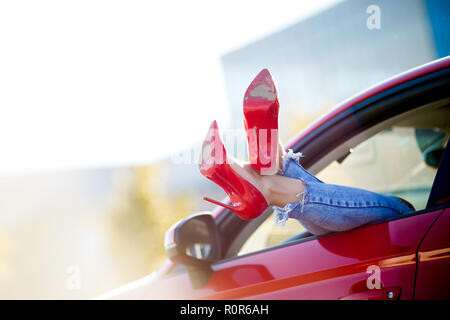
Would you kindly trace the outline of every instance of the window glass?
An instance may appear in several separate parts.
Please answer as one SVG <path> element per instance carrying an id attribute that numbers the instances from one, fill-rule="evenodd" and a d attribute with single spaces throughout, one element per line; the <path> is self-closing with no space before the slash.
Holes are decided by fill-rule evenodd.
<path id="1" fill-rule="evenodd" d="M 437 169 L 437 162 L 426 162 L 427 152 L 431 153 L 433 146 L 441 151 L 447 138 L 446 134 L 440 130 L 426 129 L 419 129 L 407 127 L 393 127 L 379 133 L 351 150 L 349 156 L 341 162 L 334 161 L 316 176 L 326 183 L 345 185 L 369 190 L 385 194 L 398 196 L 409 201 L 418 210 L 425 209 Z"/>

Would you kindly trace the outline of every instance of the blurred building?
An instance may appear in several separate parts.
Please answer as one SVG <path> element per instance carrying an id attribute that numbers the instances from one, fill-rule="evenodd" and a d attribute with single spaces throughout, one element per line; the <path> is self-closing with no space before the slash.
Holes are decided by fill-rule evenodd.
<path id="1" fill-rule="evenodd" d="M 396 74 L 438 58 L 450 54 L 450 2 L 445 0 L 410 0 L 406 1 L 350 0 L 338 4 L 314 16 L 223 56 L 222 60 L 227 92 L 232 118 L 232 126 L 237 127 L 242 126 L 242 101 L 245 90 L 253 78 L 262 68 L 267 67 L 276 80 L 280 101 L 280 133 L 282 137 L 289 137 L 297 132 L 295 119 L 311 116 L 313 117 L 358 92 Z M 374 18 L 379 18 L 379 28 L 372 28 Z M 373 5 L 379 8 L 378 17 L 374 16 Z"/>

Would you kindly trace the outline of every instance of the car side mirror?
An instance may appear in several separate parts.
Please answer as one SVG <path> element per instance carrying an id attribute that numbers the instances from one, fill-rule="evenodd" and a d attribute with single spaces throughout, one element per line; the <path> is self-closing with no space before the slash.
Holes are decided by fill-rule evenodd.
<path id="1" fill-rule="evenodd" d="M 208 281 L 212 271 L 210 265 L 220 259 L 221 255 L 221 248 L 220 239 L 217 227 L 211 214 L 207 212 L 204 212 L 192 215 L 187 218 L 180 221 L 173 226 L 166 232 L 165 241 L 165 250 L 168 257 L 173 262 L 185 265 L 190 277 L 192 286 L 197 289 L 202 286 Z"/>

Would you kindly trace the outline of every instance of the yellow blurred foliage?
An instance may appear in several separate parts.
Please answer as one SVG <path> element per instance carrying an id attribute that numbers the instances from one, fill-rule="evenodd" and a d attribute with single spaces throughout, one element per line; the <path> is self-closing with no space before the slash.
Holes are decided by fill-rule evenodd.
<path id="1" fill-rule="evenodd" d="M 111 244 L 111 252 L 115 261 L 121 266 L 118 273 L 122 281 L 128 282 L 156 270 L 166 258 L 164 247 L 164 236 L 169 227 L 192 212 L 196 205 L 196 196 L 187 190 L 176 194 L 169 195 L 166 191 L 164 184 L 166 166 L 162 163 L 155 163 L 150 165 L 131 168 L 128 187 L 121 191 L 118 202 L 113 210 L 109 225 Z"/>

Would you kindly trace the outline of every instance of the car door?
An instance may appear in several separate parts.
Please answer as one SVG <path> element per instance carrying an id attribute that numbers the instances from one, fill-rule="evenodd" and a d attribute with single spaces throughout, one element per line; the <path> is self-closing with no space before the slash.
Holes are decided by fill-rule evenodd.
<path id="1" fill-rule="evenodd" d="M 425 237 L 418 250 L 418 267 L 416 279 L 415 295 L 415 299 L 450 299 L 450 278 L 447 273 L 450 268 L 450 208 L 447 206 L 443 212 L 430 228 Z M 450 148 L 448 145 L 442 157 L 437 176 L 433 185 L 433 199 L 430 199 L 430 204 L 437 203 L 447 203 L 450 199 Z"/>
<path id="2" fill-rule="evenodd" d="M 282 246 L 220 262 L 213 267 L 214 272 L 211 279 L 204 289 L 204 298 L 211 299 L 395 299 L 412 299 L 416 266 L 416 249 L 429 227 L 440 214 L 441 210 L 434 210 L 404 218 L 378 224 L 294 244 Z"/>
<path id="3" fill-rule="evenodd" d="M 211 266 L 212 270 L 210 279 L 203 287 L 194 289 L 191 285 L 188 275 L 180 268 L 161 278 L 147 277 L 130 284 L 116 292 L 111 293 L 112 299 L 336 299 L 413 299 L 416 264 L 416 251 L 421 239 L 443 210 L 430 210 L 416 213 L 404 218 L 359 228 L 354 230 L 320 237 L 314 237 L 269 248 L 218 262 Z"/>

